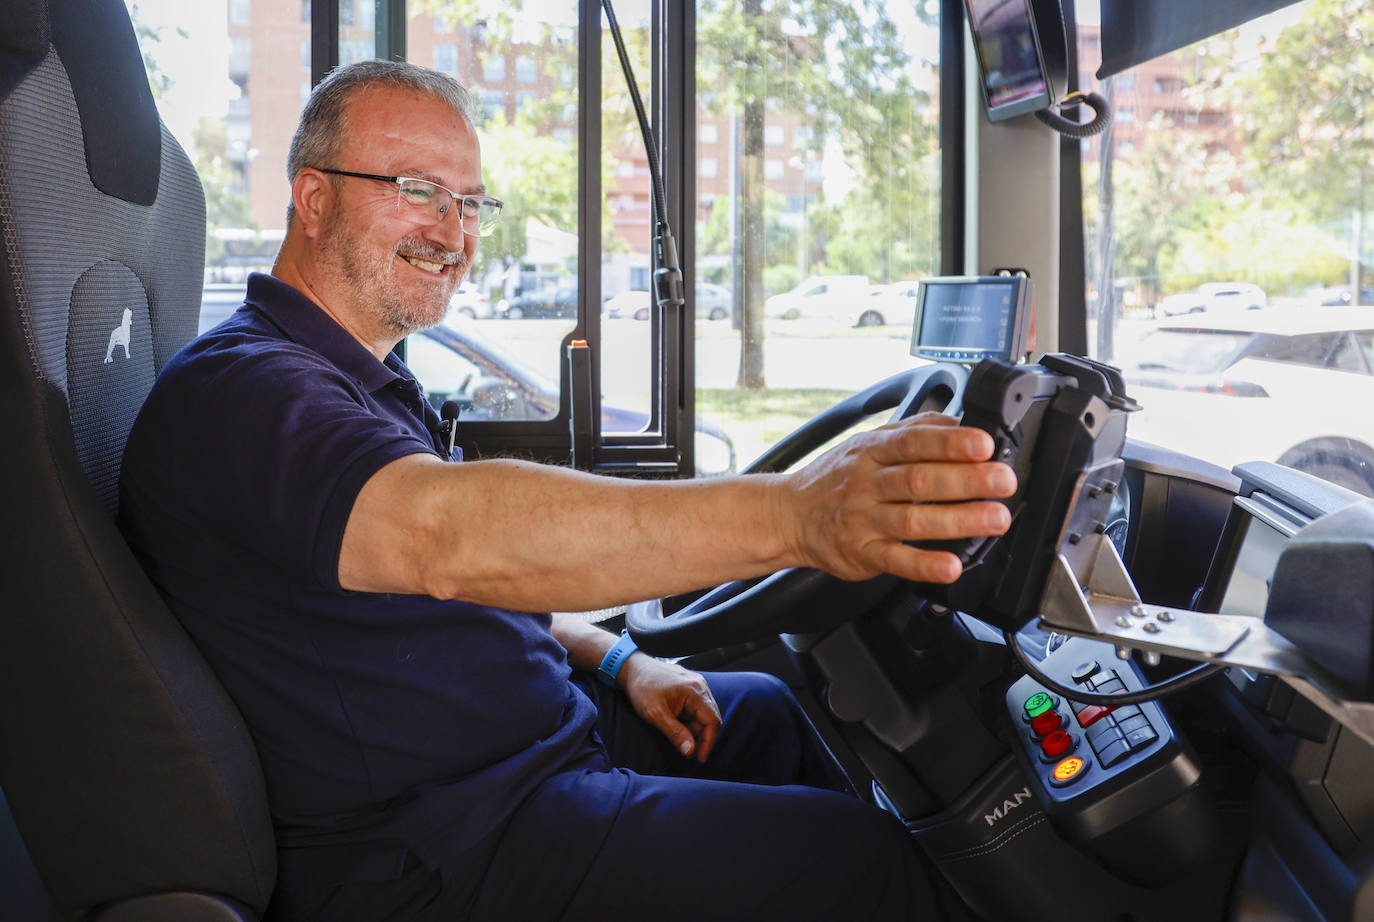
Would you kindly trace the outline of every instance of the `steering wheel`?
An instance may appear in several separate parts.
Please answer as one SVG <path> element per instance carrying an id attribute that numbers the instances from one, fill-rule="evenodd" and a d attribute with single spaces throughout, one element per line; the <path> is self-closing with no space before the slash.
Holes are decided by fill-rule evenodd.
<path id="1" fill-rule="evenodd" d="M 800 633 L 832 627 L 871 607 L 895 587 L 900 579 L 886 574 L 860 582 L 846 582 L 814 568 L 792 568 L 763 577 L 725 583 L 712 589 L 633 604 L 627 609 L 626 624 L 638 647 L 653 655 L 684 655 L 783 633 Z M 893 407 L 892 422 L 932 409 L 957 415 L 969 372 L 964 366 L 936 364 L 898 373 L 849 397 L 811 419 L 760 456 L 744 473 L 777 472 L 788 468 L 867 417 Z"/>

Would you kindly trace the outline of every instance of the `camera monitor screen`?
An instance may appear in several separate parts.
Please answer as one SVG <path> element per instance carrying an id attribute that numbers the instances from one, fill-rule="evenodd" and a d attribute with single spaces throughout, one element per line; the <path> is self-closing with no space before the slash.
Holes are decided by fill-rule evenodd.
<path id="1" fill-rule="evenodd" d="M 981 73 L 981 84 L 989 120 L 997 121 L 1045 108 L 1050 102 L 1050 88 L 1043 56 L 1027 0 L 966 0 L 966 6 Z"/>
<path id="2" fill-rule="evenodd" d="M 978 276 L 974 277 L 939 277 L 921 280 L 918 289 L 910 354 L 918 358 L 972 364 L 991 357 L 1015 363 L 1025 357 L 1032 302 L 1031 278 L 1024 276 Z"/>

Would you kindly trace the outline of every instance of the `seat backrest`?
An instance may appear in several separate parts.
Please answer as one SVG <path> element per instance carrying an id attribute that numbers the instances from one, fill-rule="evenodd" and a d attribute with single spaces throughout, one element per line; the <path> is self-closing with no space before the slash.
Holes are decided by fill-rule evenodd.
<path id="1" fill-rule="evenodd" d="M 0 565 L 0 784 L 36 868 L 65 916 L 153 894 L 189 891 L 219 895 L 260 915 L 270 898 L 277 862 L 261 771 L 242 718 L 141 569 L 115 526 L 118 476 L 125 438 L 158 371 L 196 331 L 203 272 L 205 210 L 203 190 L 187 157 L 159 120 L 132 26 L 122 0 L 8 0 L 0 9 L 0 468 L 0 507 L 5 525 Z"/>

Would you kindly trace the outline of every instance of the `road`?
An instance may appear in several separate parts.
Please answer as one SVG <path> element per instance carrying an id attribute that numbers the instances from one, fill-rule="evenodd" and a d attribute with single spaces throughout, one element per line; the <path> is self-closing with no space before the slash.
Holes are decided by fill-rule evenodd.
<path id="1" fill-rule="evenodd" d="M 857 390 L 913 365 L 906 332 L 898 328 L 845 329 L 823 322 L 775 321 L 767 327 L 764 348 L 766 381 L 769 388 L 813 388 Z M 650 377 L 649 323 L 625 319 L 611 319 L 603 324 L 602 391 L 606 399 L 622 406 L 632 406 L 647 399 Z M 478 321 L 477 329 L 503 346 L 525 364 L 553 380 L 557 380 L 557 344 L 570 328 L 569 320 Z M 735 386 L 740 355 L 739 333 L 723 322 L 701 322 L 696 341 L 696 387 L 727 390 Z"/>

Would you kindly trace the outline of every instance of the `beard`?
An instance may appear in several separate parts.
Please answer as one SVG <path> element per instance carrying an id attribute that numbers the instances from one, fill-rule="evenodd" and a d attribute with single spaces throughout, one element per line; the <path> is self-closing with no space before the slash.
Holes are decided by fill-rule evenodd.
<path id="1" fill-rule="evenodd" d="M 376 319 L 391 332 L 402 337 L 438 325 L 447 314 L 451 297 L 466 272 L 468 261 L 466 253 L 449 251 L 414 235 L 401 239 L 390 253 L 368 256 L 368 246 L 337 210 L 329 219 L 319 243 L 321 258 L 327 268 L 344 280 L 352 293 L 354 308 L 363 315 Z M 396 259 L 406 256 L 451 267 L 441 276 L 436 277 L 426 285 L 420 278 L 402 280 Z"/>

